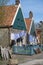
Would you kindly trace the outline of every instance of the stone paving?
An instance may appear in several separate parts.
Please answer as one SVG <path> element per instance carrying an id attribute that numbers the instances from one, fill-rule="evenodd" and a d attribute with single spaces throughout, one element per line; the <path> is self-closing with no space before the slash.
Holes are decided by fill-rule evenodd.
<path id="1" fill-rule="evenodd" d="M 29 61 L 24 63 L 18 64 L 21 65 L 43 65 L 43 59 L 37 59 L 35 60 Z"/>
<path id="2" fill-rule="evenodd" d="M 36 60 L 40 60 L 40 58 L 42 62 L 43 60 L 43 51 L 42 53 L 33 55 L 32 56 L 26 55 L 18 55 L 14 54 L 12 57 L 13 59 L 18 61 L 19 65 L 25 65 L 29 65 L 29 63 L 32 63 L 36 62 Z M 6 65 L 2 63 L 3 64 L 0 64 L 1 65 Z M 43 61 L 42 64 L 43 65 Z M 2 62 L 3 62 L 3 61 L 2 60 Z M 5 61 L 5 63 L 6 63 L 6 62 Z M 27 63 L 28 64 L 26 64 L 26 63 Z M 39 64 L 39 63 L 38 62 L 38 64 Z M 30 64 L 31 65 L 33 64 Z"/>
<path id="3" fill-rule="evenodd" d="M 26 55 L 13 55 L 13 58 L 18 60 L 19 63 L 23 63 L 29 61 L 36 59 L 43 59 L 43 51 L 42 53 L 33 55 L 32 56 Z"/>

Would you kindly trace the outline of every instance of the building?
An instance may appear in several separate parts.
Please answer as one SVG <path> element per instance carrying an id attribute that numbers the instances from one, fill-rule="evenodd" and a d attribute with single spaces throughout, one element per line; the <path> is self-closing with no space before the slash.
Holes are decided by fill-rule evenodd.
<path id="1" fill-rule="evenodd" d="M 38 27 L 38 29 L 36 29 L 36 33 L 37 43 L 40 44 L 41 44 L 41 31 Z"/>
<path id="2" fill-rule="evenodd" d="M 22 13 L 21 4 L 20 6 L 20 1 L 19 0 L 15 2 L 17 3 L 14 5 L 4 6 L 0 6 L 0 16 L 1 14 L 0 19 L 0 45 L 5 46 L 9 45 L 11 42 L 11 40 L 14 40 L 12 39 L 11 38 L 12 34 L 16 34 L 15 33 L 17 34 L 23 31 L 24 31 L 30 35 L 34 36 L 35 32 L 34 22 L 33 19 L 33 15 L 31 11 L 30 10 L 29 17 L 30 18 L 25 18 L 25 20 Z M 22 43 L 26 43 L 26 38 L 28 37 L 24 36 L 24 42 Z M 2 18 L 2 19 L 1 20 L 1 18 Z M 28 40 L 28 42 L 29 42 L 29 41 Z"/>
<path id="3" fill-rule="evenodd" d="M 33 18 L 33 14 L 30 10 L 29 14 L 29 18 L 25 18 L 26 26 L 29 37 L 30 36 L 31 36 L 30 40 L 32 41 L 27 41 L 31 43 L 29 44 L 36 44 L 36 35 L 35 26 Z M 29 40 L 29 39 L 28 38 L 28 40 Z"/>
<path id="4" fill-rule="evenodd" d="M 1 45 L 6 46 L 6 45 L 9 45 L 11 41 L 10 41 L 10 35 L 11 35 L 11 33 L 18 33 L 18 32 L 21 32 L 21 30 L 26 30 L 26 26 L 25 27 L 24 18 L 23 18 L 23 14 L 22 14 L 21 5 L 19 4 L 19 5 L 9 5 L 9 6 L 2 6 L 2 8 L 3 8 L 1 11 L 1 6 L 0 6 L 0 13 L 2 13 L 3 14 L 4 13 L 3 17 L 4 16 L 2 20 L 0 20 L 0 43 Z M 3 9 L 5 9 L 3 10 Z M 18 30 L 20 30 L 18 31 Z"/>

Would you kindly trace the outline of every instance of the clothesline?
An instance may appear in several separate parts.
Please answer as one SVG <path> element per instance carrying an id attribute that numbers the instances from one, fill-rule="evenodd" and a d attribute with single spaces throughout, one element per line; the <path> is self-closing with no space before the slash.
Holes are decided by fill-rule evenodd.
<path id="1" fill-rule="evenodd" d="M 11 40 L 15 40 L 23 36 L 26 36 L 26 32 L 23 31 L 19 33 L 11 33 Z"/>

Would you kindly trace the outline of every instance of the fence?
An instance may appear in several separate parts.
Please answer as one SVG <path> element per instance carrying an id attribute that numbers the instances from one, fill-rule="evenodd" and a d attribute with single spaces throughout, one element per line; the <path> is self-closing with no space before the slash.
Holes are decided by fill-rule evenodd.
<path id="1" fill-rule="evenodd" d="M 15 46 L 15 44 L 12 48 L 14 54 L 20 54 L 31 55 L 35 54 L 34 49 L 40 48 L 39 47 L 39 45 L 32 45 L 20 46 Z"/>
<path id="2" fill-rule="evenodd" d="M 43 44 L 40 44 L 39 46 L 42 51 L 43 51 Z"/>

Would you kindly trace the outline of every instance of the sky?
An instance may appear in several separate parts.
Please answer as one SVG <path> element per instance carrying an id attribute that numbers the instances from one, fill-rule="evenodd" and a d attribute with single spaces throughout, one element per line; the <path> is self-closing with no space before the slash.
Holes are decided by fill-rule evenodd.
<path id="1" fill-rule="evenodd" d="M 33 13 L 33 18 L 35 23 L 37 23 L 41 21 L 43 21 L 43 0 L 20 0 L 22 10 L 24 18 L 28 18 L 29 16 L 29 11 L 32 11 Z M 10 0 L 9 4 L 15 4 L 15 0 Z"/>

